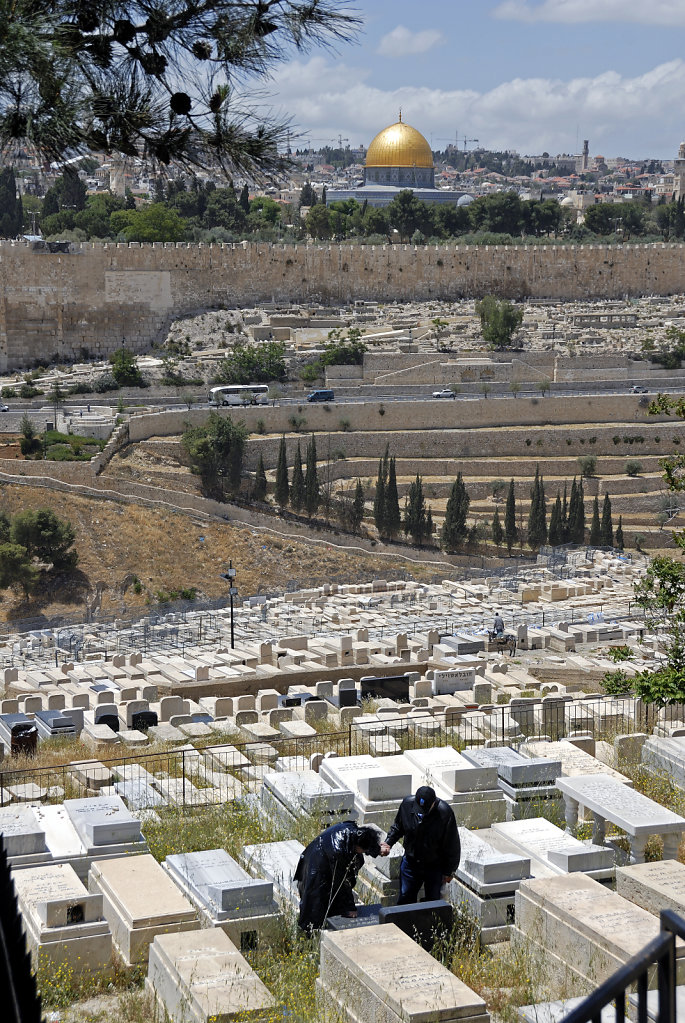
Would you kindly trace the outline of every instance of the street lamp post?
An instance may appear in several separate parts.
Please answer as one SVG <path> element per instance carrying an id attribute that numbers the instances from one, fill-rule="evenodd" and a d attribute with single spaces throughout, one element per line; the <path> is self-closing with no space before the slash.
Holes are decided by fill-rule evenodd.
<path id="1" fill-rule="evenodd" d="M 221 574 L 221 578 L 226 579 L 229 583 L 230 613 L 231 641 L 231 648 L 234 649 L 234 605 L 233 598 L 237 595 L 238 591 L 235 585 L 236 570 L 232 565 L 232 559 L 229 562 L 229 568 L 227 572 Z"/>

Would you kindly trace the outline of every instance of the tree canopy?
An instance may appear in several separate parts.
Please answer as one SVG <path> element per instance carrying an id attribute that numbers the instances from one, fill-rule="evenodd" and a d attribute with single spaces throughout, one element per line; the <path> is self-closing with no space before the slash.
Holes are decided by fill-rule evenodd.
<path id="1" fill-rule="evenodd" d="M 244 449 L 248 434 L 248 430 L 243 423 L 234 423 L 230 416 L 223 416 L 212 410 L 205 425 L 187 428 L 182 436 L 182 445 L 187 453 L 193 472 L 201 477 L 203 494 L 218 500 L 223 500 L 227 491 L 234 494 L 240 486 Z"/>
<path id="2" fill-rule="evenodd" d="M 476 303 L 475 312 L 480 317 L 482 337 L 491 349 L 504 349 L 511 346 L 514 336 L 520 327 L 523 320 L 523 309 L 515 307 L 512 303 L 487 294 L 483 299 Z"/>
<path id="3" fill-rule="evenodd" d="M 262 116 L 248 96 L 294 51 L 305 52 L 315 45 L 333 45 L 353 38 L 360 23 L 344 2 L 329 0 L 132 0 L 122 5 L 101 0 L 51 0 L 0 0 L 0 143 L 27 145 L 51 160 L 95 150 L 151 158 L 160 163 L 205 164 L 211 159 L 250 173 L 269 172 L 278 166 L 277 144 L 285 138 L 286 124 L 271 115 Z"/>

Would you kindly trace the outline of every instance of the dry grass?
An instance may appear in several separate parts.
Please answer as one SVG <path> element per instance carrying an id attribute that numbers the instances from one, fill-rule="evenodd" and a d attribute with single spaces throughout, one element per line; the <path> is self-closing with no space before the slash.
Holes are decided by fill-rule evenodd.
<path id="1" fill-rule="evenodd" d="M 91 600 L 97 588 L 101 589 L 101 609 L 117 613 L 135 610 L 145 611 L 150 604 L 155 604 L 157 592 L 195 587 L 199 597 L 215 598 L 226 595 L 226 583 L 220 576 L 231 558 L 238 569 L 238 583 L 241 596 L 269 593 L 330 583 L 362 582 L 373 577 L 427 580 L 442 578 L 444 570 L 403 561 L 272 536 L 248 527 L 200 520 L 195 516 L 93 498 L 86 498 L 38 487 L 8 485 L 3 487 L 0 509 L 11 515 L 22 510 L 46 507 L 73 523 L 80 565 L 72 577 L 61 577 L 44 586 L 27 602 L 7 590 L 2 596 L 0 619 L 85 612 L 86 599 Z M 138 596 L 133 589 L 136 578 L 142 583 L 142 591 Z"/>

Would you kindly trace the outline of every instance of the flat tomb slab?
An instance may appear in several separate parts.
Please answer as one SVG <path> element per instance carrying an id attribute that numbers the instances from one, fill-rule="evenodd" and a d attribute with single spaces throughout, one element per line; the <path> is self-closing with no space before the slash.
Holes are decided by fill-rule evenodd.
<path id="1" fill-rule="evenodd" d="M 136 843 L 141 845 L 144 841 L 141 834 L 139 821 L 132 816 L 119 796 L 110 796 L 65 800 L 63 806 L 85 848 L 91 853 L 95 853 L 104 846 Z"/>
<path id="2" fill-rule="evenodd" d="M 641 951 L 644 945 L 659 934 L 659 922 L 654 916 L 580 872 L 554 877 L 522 881 L 515 898 L 516 922 L 511 936 L 514 943 L 532 943 L 556 965 L 560 963 L 579 981 L 589 985 L 599 984 Z M 676 947 L 676 956 L 682 967 L 685 945 L 680 940 Z"/>
<path id="3" fill-rule="evenodd" d="M 489 1017 L 483 1000 L 394 924 L 371 925 L 357 930 L 325 931 L 321 933 L 321 959 L 319 988 L 326 1002 L 337 1007 L 342 1018 L 352 1022 L 363 1018 L 412 1023 L 432 1023 L 467 1020 L 489 1023 Z"/>
<path id="4" fill-rule="evenodd" d="M 611 848 L 595 845 L 578 840 L 560 829 L 544 818 L 530 818 L 511 822 L 494 823 L 491 827 L 492 831 L 501 834 L 524 853 L 539 857 L 558 871 L 567 873 L 575 871 L 599 871 L 608 877 L 613 874 L 614 854 Z"/>
<path id="5" fill-rule="evenodd" d="M 272 1014 L 277 1005 L 272 995 L 222 929 L 212 928 L 156 936 L 150 948 L 148 983 L 171 1019 L 180 1023 L 226 1023 L 238 1018 L 242 1021 L 276 1018 Z"/>
<path id="6" fill-rule="evenodd" d="M 195 908 L 168 876 L 151 854 L 142 854 L 115 859 L 97 860 L 92 863 L 89 875 L 89 890 L 102 893 L 104 913 L 112 931 L 113 937 L 125 960 L 130 964 L 146 962 L 150 943 L 157 933 L 191 929 L 197 927 L 197 913 Z"/>
<path id="7" fill-rule="evenodd" d="M 11 806 L 0 810 L 0 832 L 8 857 L 24 856 L 46 852 L 46 840 L 45 833 L 32 809 L 27 806 Z"/>
<path id="8" fill-rule="evenodd" d="M 561 740 L 556 742 L 534 741 L 525 743 L 521 748 L 521 752 L 532 758 L 545 758 L 561 762 L 562 771 L 564 776 L 573 777 L 601 774 L 620 782 L 627 787 L 633 788 L 633 783 L 631 779 L 612 768 L 603 764 L 588 753 L 569 742 Z"/>
<path id="9" fill-rule="evenodd" d="M 685 819 L 643 795 L 602 774 L 557 779 L 556 785 L 564 795 L 608 820 L 632 835 L 650 835 L 685 831 Z"/>
<path id="10" fill-rule="evenodd" d="M 685 914 L 685 865 L 674 859 L 634 864 L 616 869 L 616 890 L 619 895 L 658 916 L 661 910 L 668 909 L 681 915 Z"/>
<path id="11" fill-rule="evenodd" d="M 233 917 L 237 918 L 270 912 L 273 906 L 273 882 L 251 877 L 224 849 L 209 850 L 169 855 L 165 861 L 165 867 L 171 877 L 191 894 L 192 898 L 213 918 L 219 921 Z"/>

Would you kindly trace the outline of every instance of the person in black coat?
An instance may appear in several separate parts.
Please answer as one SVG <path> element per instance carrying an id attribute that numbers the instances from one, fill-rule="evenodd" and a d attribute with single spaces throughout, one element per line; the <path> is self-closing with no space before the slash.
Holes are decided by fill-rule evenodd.
<path id="1" fill-rule="evenodd" d="M 400 866 L 400 894 L 398 905 L 413 903 L 417 901 L 420 888 L 424 886 L 426 901 L 439 900 L 442 886 L 450 881 L 456 872 L 460 859 L 460 842 L 454 813 L 449 804 L 437 797 L 435 791 L 429 786 L 421 786 L 414 796 L 406 796 L 400 805 L 394 822 L 381 846 L 381 855 L 388 855 L 392 846 L 401 838 L 404 848 L 404 854 Z"/>
<path id="2" fill-rule="evenodd" d="M 348 917 L 357 917 L 353 889 L 365 854 L 376 857 L 381 854 L 380 836 L 378 830 L 370 826 L 360 826 L 351 820 L 326 828 L 301 854 L 294 877 L 298 885 L 300 897 L 299 927 L 306 932 L 321 928 L 328 916 L 341 915 Z"/>

